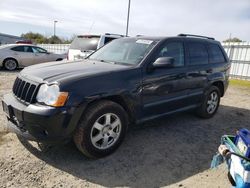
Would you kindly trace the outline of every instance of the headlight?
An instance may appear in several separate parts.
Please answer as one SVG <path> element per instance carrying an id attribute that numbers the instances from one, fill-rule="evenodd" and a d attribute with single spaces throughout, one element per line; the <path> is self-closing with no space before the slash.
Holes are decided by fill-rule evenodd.
<path id="1" fill-rule="evenodd" d="M 58 107 L 64 106 L 65 102 L 66 103 L 68 96 L 68 92 L 60 92 L 59 86 L 54 84 L 55 85 L 50 85 L 50 86 L 46 84 L 42 84 L 39 90 L 36 98 L 38 102 L 45 103 L 47 105 Z"/>

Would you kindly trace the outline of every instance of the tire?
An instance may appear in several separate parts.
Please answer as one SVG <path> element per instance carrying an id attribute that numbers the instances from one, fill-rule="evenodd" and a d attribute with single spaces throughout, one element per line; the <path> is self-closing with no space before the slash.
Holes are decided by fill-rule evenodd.
<path id="1" fill-rule="evenodd" d="M 12 71 L 16 69 L 17 69 L 18 65 L 18 64 L 16 60 L 12 58 L 7 58 L 9 59 L 5 59 L 4 62 L 3 67 L 7 70 Z"/>
<path id="2" fill-rule="evenodd" d="M 221 96 L 219 88 L 218 88 L 215 86 L 211 86 L 207 91 L 204 96 L 203 99 L 202 105 L 197 109 L 197 115 L 203 118 L 210 118 L 214 116 L 218 109 L 220 102 L 220 98 Z"/>
<path id="3" fill-rule="evenodd" d="M 55 61 L 60 61 L 64 60 L 60 58 Z"/>
<path id="4" fill-rule="evenodd" d="M 90 158 L 100 158 L 108 155 L 112 153 L 119 147 L 125 136 L 128 125 L 128 117 L 126 111 L 118 104 L 111 101 L 104 100 L 99 102 L 92 104 L 83 115 L 81 119 L 78 127 L 75 132 L 73 139 L 78 149 L 86 156 Z"/>

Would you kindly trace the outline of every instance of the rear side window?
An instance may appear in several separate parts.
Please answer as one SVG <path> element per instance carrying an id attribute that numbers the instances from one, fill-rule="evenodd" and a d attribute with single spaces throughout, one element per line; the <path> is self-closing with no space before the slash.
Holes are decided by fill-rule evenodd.
<path id="1" fill-rule="evenodd" d="M 105 37 L 104 42 L 104 44 L 106 44 L 110 42 L 115 39 L 117 38 L 109 37 Z"/>
<path id="2" fill-rule="evenodd" d="M 209 53 L 209 62 L 212 63 L 221 63 L 225 62 L 225 59 L 220 47 L 216 44 L 210 44 L 208 45 Z"/>
<path id="3" fill-rule="evenodd" d="M 190 43 L 188 44 L 189 56 L 189 64 L 192 65 L 207 64 L 208 62 L 208 53 L 206 47 L 203 43 L 199 43 L 198 42 L 194 43 Z"/>
<path id="4" fill-rule="evenodd" d="M 11 50 L 19 52 L 33 52 L 30 46 L 16 46 L 18 47 L 13 47 Z"/>
<path id="5" fill-rule="evenodd" d="M 22 46 L 19 46 L 11 48 L 11 50 L 19 52 L 24 52 L 24 47 Z"/>

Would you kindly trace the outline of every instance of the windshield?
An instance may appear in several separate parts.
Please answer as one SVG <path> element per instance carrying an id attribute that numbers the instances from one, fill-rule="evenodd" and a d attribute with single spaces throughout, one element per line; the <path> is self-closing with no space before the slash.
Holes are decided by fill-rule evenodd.
<path id="1" fill-rule="evenodd" d="M 137 65 L 153 47 L 156 43 L 155 41 L 142 39 L 130 38 L 125 38 L 121 39 L 118 39 L 113 41 L 106 45 L 102 48 L 97 51 L 90 56 L 89 55 L 89 59 L 93 60 L 97 60 L 99 61 L 115 63 L 120 64 Z"/>
<path id="2" fill-rule="evenodd" d="M 98 48 L 97 47 L 100 37 L 96 36 L 77 36 L 72 42 L 70 46 L 70 49 L 77 49 L 83 51 L 81 52 L 88 51 L 94 51 Z"/>

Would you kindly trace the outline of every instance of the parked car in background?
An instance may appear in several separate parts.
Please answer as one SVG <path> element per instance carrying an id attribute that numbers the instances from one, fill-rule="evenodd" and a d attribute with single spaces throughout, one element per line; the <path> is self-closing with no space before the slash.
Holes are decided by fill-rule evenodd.
<path id="1" fill-rule="evenodd" d="M 22 44 L 11 44 L 9 45 L 5 45 L 0 47 L 0 66 L 1 66 L 8 70 L 14 70 L 18 68 L 22 68 L 28 66 L 40 63 L 48 62 L 53 61 L 59 61 L 64 59 L 66 57 L 62 54 L 53 54 L 42 48 L 34 45 Z"/>
<path id="2" fill-rule="evenodd" d="M 15 42 L 17 43 L 15 44 L 32 44 L 32 41 L 30 40 L 20 40 Z"/>
<path id="3" fill-rule="evenodd" d="M 224 96 L 227 88 L 230 68 L 230 63 L 226 53 L 219 42 L 209 37 L 186 35 L 182 34 L 174 37 L 133 37 L 118 39 L 104 46 L 89 56 L 85 60 L 59 63 L 55 62 L 38 65 L 26 68 L 19 74 L 13 86 L 13 92 L 4 96 L 3 103 L 3 108 L 8 118 L 8 129 L 28 139 L 50 143 L 63 143 L 73 138 L 78 149 L 86 156 L 96 158 L 105 156 L 115 151 L 121 143 L 125 136 L 127 128 L 130 125 L 166 115 L 193 109 L 200 117 L 209 118 L 214 116 L 220 104 L 220 98 Z"/>
<path id="4" fill-rule="evenodd" d="M 115 39 L 122 38 L 120 37 L 124 37 L 123 35 L 113 34 L 111 34 L 107 33 L 103 35 L 78 35 L 72 42 L 69 48 L 68 55 L 68 60 L 74 60 L 83 59 L 104 45 Z"/>

